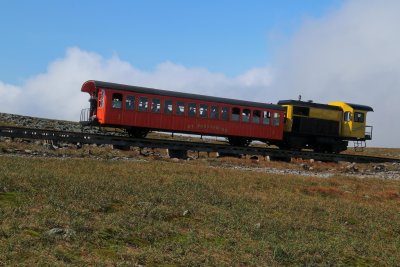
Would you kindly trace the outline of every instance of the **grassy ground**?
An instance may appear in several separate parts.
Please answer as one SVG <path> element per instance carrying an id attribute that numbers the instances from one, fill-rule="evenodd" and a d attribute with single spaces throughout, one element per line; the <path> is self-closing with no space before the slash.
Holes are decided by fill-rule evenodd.
<path id="1" fill-rule="evenodd" d="M 123 161 L 79 159 L 33 158 L 26 157 L 0 156 L 0 265 L 104 265 L 131 266 L 137 264 L 149 266 L 159 265 L 164 266 L 230 266 L 235 265 L 272 266 L 291 265 L 394 266 L 400 263 L 400 181 L 346 178 L 339 176 L 327 179 L 240 171 L 211 167 L 217 165 L 214 159 L 174 163 L 162 160 L 148 161 Z"/>

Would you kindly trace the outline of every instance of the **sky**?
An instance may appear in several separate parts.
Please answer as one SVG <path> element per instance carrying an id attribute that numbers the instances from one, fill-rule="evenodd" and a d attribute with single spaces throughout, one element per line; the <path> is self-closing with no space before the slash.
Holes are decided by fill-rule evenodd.
<path id="1" fill-rule="evenodd" d="M 83 81 L 93 79 L 179 91 L 197 93 L 263 102 L 274 103 L 281 99 L 296 99 L 301 93 L 302 99 L 317 102 L 343 101 L 372 106 L 376 112 L 368 114 L 368 124 L 374 126 L 373 140 L 369 145 L 383 147 L 399 147 L 400 124 L 393 122 L 394 114 L 399 114 L 400 84 L 400 0 L 328 0 L 234 1 L 228 0 L 206 1 L 151 0 L 145 1 L 44 1 L 0 0 L 0 112 L 4 112 L 57 119 L 78 120 L 81 109 L 88 106 L 87 95 L 79 91 Z"/>

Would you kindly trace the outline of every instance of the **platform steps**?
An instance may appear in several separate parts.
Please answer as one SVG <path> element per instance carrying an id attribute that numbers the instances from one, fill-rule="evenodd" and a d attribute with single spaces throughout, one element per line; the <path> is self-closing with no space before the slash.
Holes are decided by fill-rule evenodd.
<path id="1" fill-rule="evenodd" d="M 363 152 L 366 147 L 366 142 L 361 140 L 358 140 L 353 142 L 354 146 L 354 150 L 357 152 Z"/>

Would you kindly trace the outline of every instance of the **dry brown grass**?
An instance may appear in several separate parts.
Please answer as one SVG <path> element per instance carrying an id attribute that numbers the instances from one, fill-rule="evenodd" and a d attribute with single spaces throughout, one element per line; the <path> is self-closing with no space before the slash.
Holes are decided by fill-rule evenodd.
<path id="1" fill-rule="evenodd" d="M 0 216 L 0 265 L 114 265 L 131 266 L 135 264 L 154 265 L 217 266 L 247 265 L 256 266 L 299 265 L 394 266 L 400 261 L 398 237 L 400 233 L 400 182 L 371 179 L 346 178 L 339 176 L 325 179 L 290 175 L 278 175 L 220 168 L 220 164 L 236 164 L 255 165 L 249 160 L 241 161 L 231 158 L 221 159 L 210 159 L 173 163 L 167 160 L 148 161 L 36 158 L 0 156 Z M 46 235 L 47 231 L 56 227 L 75 231 L 70 237 Z M 260 161 L 259 165 L 273 168 L 289 164 Z M 295 164 L 291 164 L 294 169 L 299 167 Z"/>

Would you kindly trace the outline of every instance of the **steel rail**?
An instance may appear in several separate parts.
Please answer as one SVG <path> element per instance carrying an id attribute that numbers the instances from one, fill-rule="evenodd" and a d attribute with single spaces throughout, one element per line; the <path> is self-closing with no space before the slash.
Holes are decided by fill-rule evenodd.
<path id="1" fill-rule="evenodd" d="M 272 159 L 290 160 L 292 158 L 312 159 L 320 161 L 335 162 L 343 161 L 361 163 L 374 163 L 395 162 L 400 163 L 400 159 L 389 158 L 357 155 L 339 154 L 317 153 L 310 151 L 300 151 L 284 150 L 269 148 L 251 146 L 245 147 L 241 147 L 222 144 L 207 143 L 184 141 L 157 139 L 147 139 L 126 137 L 101 134 L 93 134 L 81 132 L 73 132 L 42 129 L 15 127 L 0 126 L 0 136 L 4 137 L 28 139 L 35 139 L 50 140 L 60 142 L 87 144 L 107 144 L 124 147 L 129 146 L 143 148 L 163 148 L 172 150 L 208 152 L 215 152 L 233 155 L 247 155 L 268 156 Z"/>

